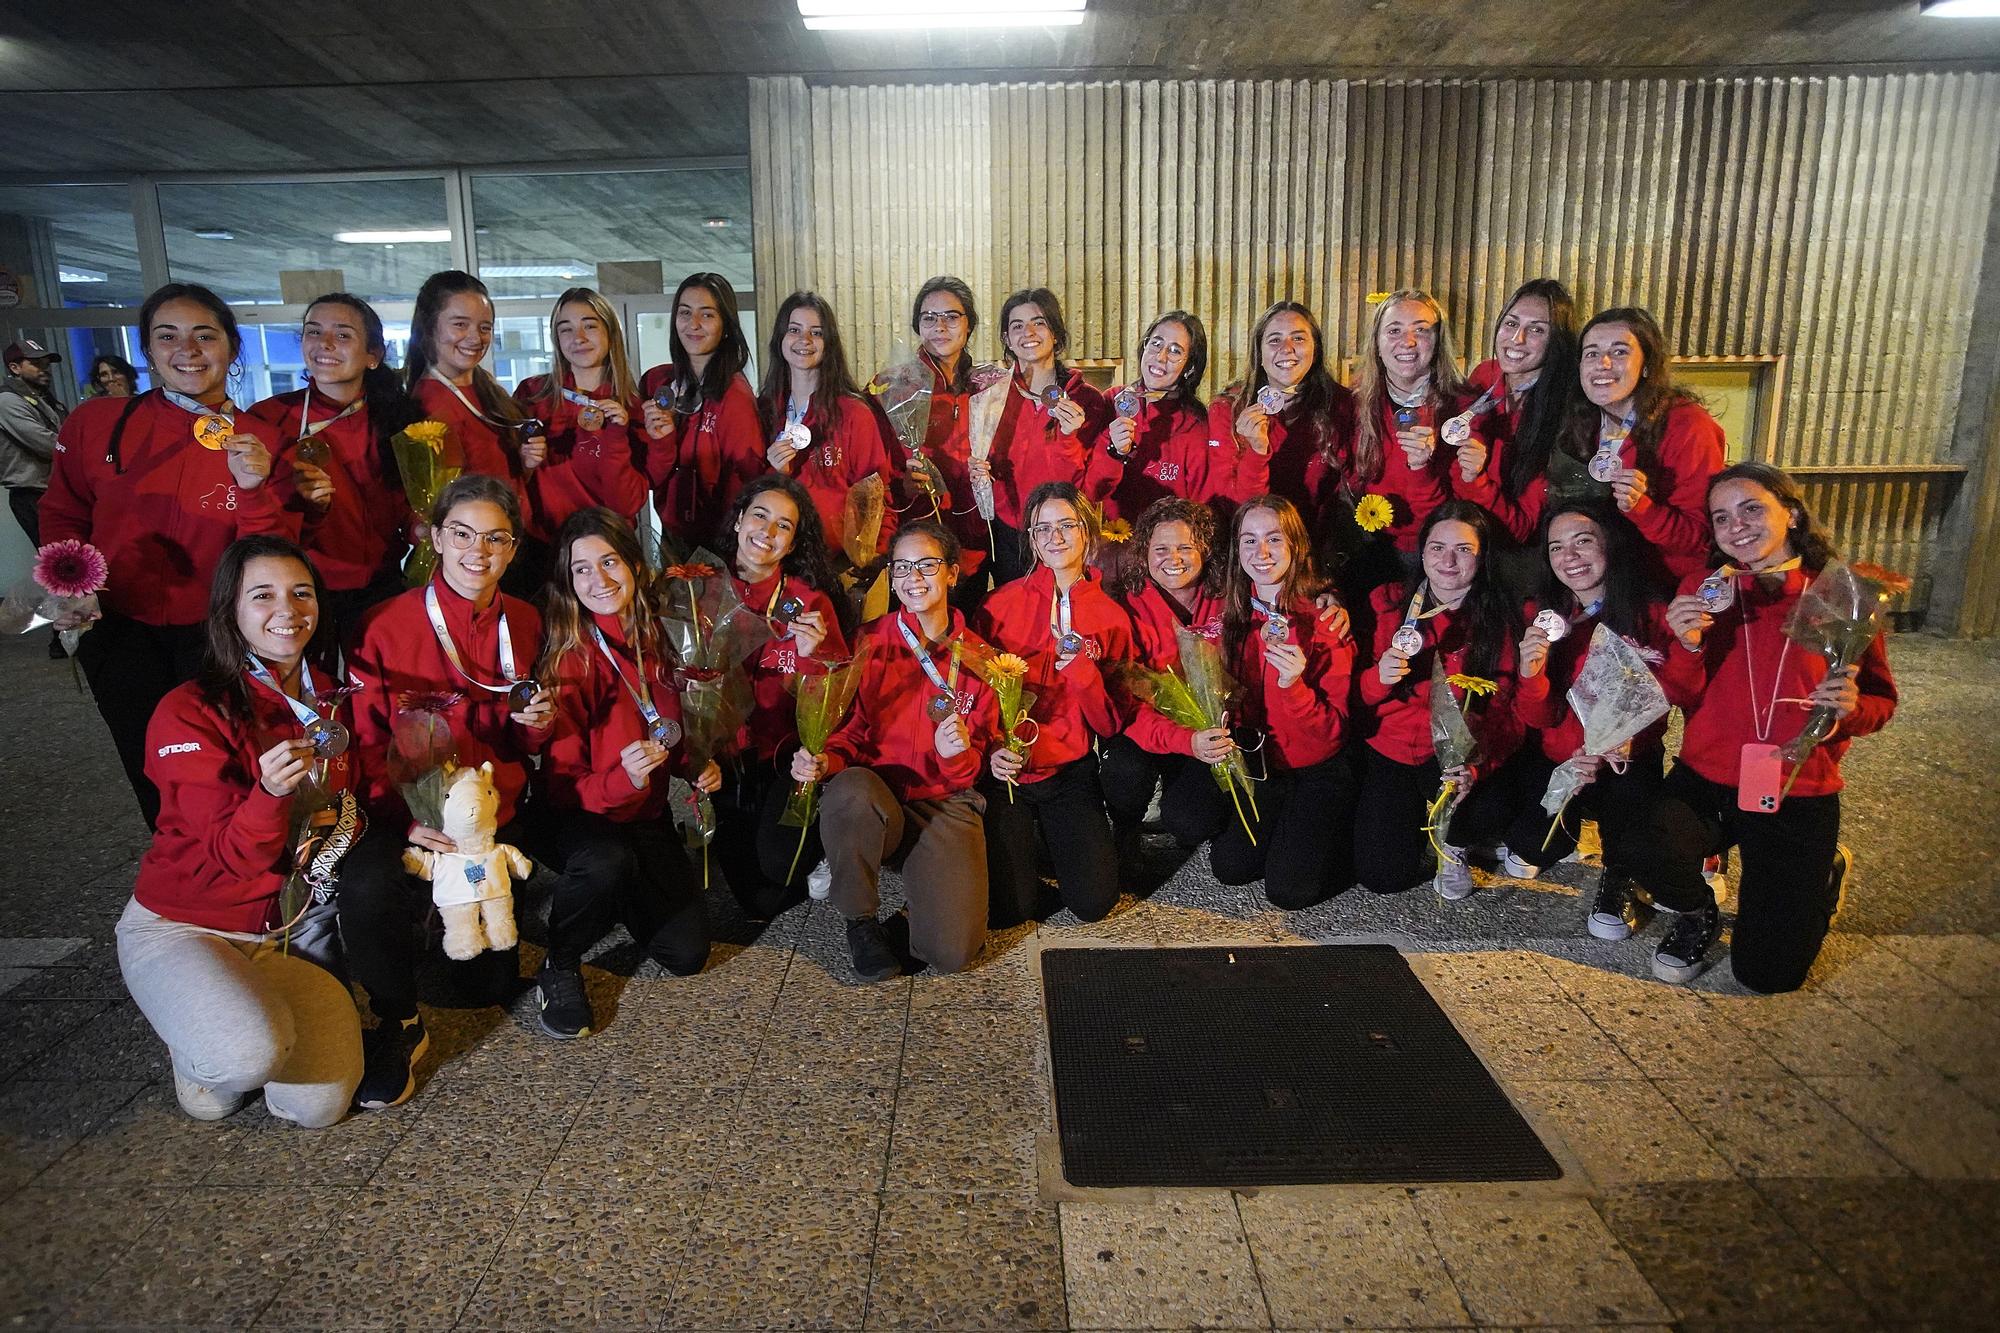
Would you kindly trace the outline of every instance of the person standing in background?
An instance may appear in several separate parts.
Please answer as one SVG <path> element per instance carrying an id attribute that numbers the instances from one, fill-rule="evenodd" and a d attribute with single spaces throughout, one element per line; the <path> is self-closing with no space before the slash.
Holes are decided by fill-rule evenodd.
<path id="1" fill-rule="evenodd" d="M 138 373 L 130 362 L 119 356 L 107 353 L 98 355 L 92 360 L 87 377 L 80 385 L 84 397 L 131 397 L 138 393 Z"/>
<path id="2" fill-rule="evenodd" d="M 33 546 L 41 546 L 38 507 L 48 483 L 57 437 L 66 409 L 50 392 L 52 380 L 50 365 L 62 357 L 25 338 L 9 345 L 4 352 L 6 379 L 0 382 L 0 485 L 7 489 L 9 507 Z M 59 636 L 51 635 L 49 658 L 60 660 L 65 655 Z"/>

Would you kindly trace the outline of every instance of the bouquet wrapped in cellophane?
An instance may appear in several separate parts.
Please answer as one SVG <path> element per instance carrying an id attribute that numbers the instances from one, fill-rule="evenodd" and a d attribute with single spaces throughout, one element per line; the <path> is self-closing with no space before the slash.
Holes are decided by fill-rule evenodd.
<path id="1" fill-rule="evenodd" d="M 463 471 L 461 466 L 444 461 L 448 429 L 445 423 L 427 418 L 413 423 L 391 437 L 390 444 L 395 456 L 407 500 L 414 512 L 425 522 L 440 491 Z M 418 587 L 428 582 L 436 567 L 437 555 L 432 538 L 427 534 L 412 550 L 404 566 L 406 587 Z"/>
<path id="2" fill-rule="evenodd" d="M 974 671 L 994 692 L 1001 722 L 1004 746 L 1011 752 L 1026 758 L 1038 734 L 1039 726 L 1030 714 L 1037 696 L 1024 686 L 1028 663 L 1016 654 L 1003 652 L 973 652 L 968 650 L 964 658 Z M 1009 800 L 1013 801 L 1016 789 L 1014 780 L 1008 778 Z"/>
<path id="3" fill-rule="evenodd" d="M 676 655 L 684 733 L 683 746 L 689 776 L 697 776 L 712 761 L 729 753 L 752 704 L 751 684 L 741 665 L 771 639 L 771 628 L 765 619 L 744 604 L 718 558 L 703 549 L 688 563 L 669 567 L 661 573 L 666 582 L 666 606 L 663 627 Z M 690 786 L 687 800 L 670 783 L 670 804 L 690 846 L 703 848 L 704 886 L 707 882 L 707 847 L 715 833 L 714 809 L 707 795 Z"/>
<path id="4" fill-rule="evenodd" d="M 1595 627 L 1581 670 L 1566 697 L 1585 734 L 1579 753 L 1556 767 L 1540 804 L 1552 817 L 1550 839 L 1569 802 L 1590 780 L 1591 766 L 1578 762 L 1586 757 L 1612 757 L 1668 712 L 1669 704 L 1644 652 L 1628 640 L 1601 623 Z"/>
<path id="5" fill-rule="evenodd" d="M 952 501 L 941 472 L 924 451 L 930 416 L 934 377 L 930 365 L 910 349 L 904 339 L 898 337 L 892 346 L 891 363 L 872 380 L 867 389 L 878 400 L 904 452 L 904 471 L 924 501 L 931 506 L 929 517 L 936 518 L 950 510 Z"/>
<path id="6" fill-rule="evenodd" d="M 404 693 L 396 697 L 387 764 L 388 776 L 396 785 L 414 822 L 435 829 L 441 827 L 447 773 L 457 756 L 451 727 L 444 715 L 464 698 L 456 692 Z"/>
<path id="7" fill-rule="evenodd" d="M 1184 627 L 1177 631 L 1179 663 L 1176 671 L 1162 671 L 1127 662 L 1115 668 L 1121 687 L 1132 697 L 1146 703 L 1176 725 L 1193 732 L 1227 728 L 1231 705 L 1241 689 L 1225 668 L 1218 645 Z M 1254 847 L 1257 841 L 1242 807 L 1247 801 L 1250 815 L 1261 821 L 1248 768 L 1240 751 L 1233 751 L 1222 762 L 1210 766 L 1215 781 L 1230 797 L 1246 834 Z"/>
<path id="8" fill-rule="evenodd" d="M 848 489 L 843 504 L 841 529 L 838 539 L 842 551 L 856 568 L 868 565 L 876 559 L 886 504 L 883 476 L 878 473 L 865 477 Z"/>
<path id="9" fill-rule="evenodd" d="M 1446 674 L 1441 653 L 1433 659 L 1430 698 L 1430 729 L 1434 755 L 1445 773 L 1471 764 L 1477 755 L 1477 744 L 1464 711 L 1473 698 L 1492 693 L 1496 687 L 1493 681 L 1468 675 Z M 1426 810 L 1426 821 L 1423 830 L 1442 859 L 1442 834 L 1462 792 L 1455 778 L 1447 776 Z M 1452 692 L 1454 687 L 1462 692 L 1463 700 Z"/>
<path id="10" fill-rule="evenodd" d="M 1884 629 L 1890 601 L 1913 586 L 1909 577 L 1863 562 L 1851 564 L 1836 558 L 1829 561 L 1801 594 L 1783 629 L 1794 642 L 1825 657 L 1830 675 L 1854 665 Z M 1814 707 L 1800 733 L 1781 748 L 1781 756 L 1794 767 L 1779 798 L 1787 795 L 1807 757 L 1831 735 L 1839 717 L 1831 707 Z"/>
<path id="11" fill-rule="evenodd" d="M 95 545 L 75 539 L 67 539 L 38 546 L 30 575 L 8 589 L 0 606 L 0 633 L 24 633 L 75 615 L 81 617 L 81 623 L 57 633 L 64 649 L 70 656 L 72 672 L 80 692 L 83 684 L 74 657 L 82 635 L 101 614 L 97 594 L 109 584 L 108 560 Z"/>
<path id="12" fill-rule="evenodd" d="M 823 672 L 795 672 L 789 683 L 796 701 L 796 727 L 802 749 L 816 756 L 822 753 L 830 737 L 844 719 L 864 676 L 869 655 L 865 648 L 848 661 L 830 666 Z M 818 781 L 797 782 L 779 821 L 782 826 L 800 828 L 800 837 L 786 881 L 794 874 L 812 822 L 818 815 L 817 799 Z"/>

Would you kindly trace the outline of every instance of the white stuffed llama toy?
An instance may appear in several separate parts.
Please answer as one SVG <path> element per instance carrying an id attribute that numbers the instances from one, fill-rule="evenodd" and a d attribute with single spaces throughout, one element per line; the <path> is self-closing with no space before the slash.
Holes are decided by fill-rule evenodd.
<path id="1" fill-rule="evenodd" d="M 494 843 L 498 798 L 492 779 L 492 766 L 489 761 L 476 768 L 453 768 L 447 773 L 440 831 L 453 840 L 458 850 L 449 854 L 408 846 L 402 856 L 406 871 L 433 883 L 433 900 L 445 925 L 444 950 L 454 960 L 471 959 L 487 948 L 502 950 L 515 946 L 518 938 L 513 912 L 512 877 L 526 878 L 532 871 L 532 860 L 513 846 Z"/>

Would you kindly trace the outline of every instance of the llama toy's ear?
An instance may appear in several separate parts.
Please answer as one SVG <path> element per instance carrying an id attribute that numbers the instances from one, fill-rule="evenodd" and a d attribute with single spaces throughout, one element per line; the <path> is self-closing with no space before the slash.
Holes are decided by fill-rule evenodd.
<path id="1" fill-rule="evenodd" d="M 493 763 L 489 760 L 482 763 L 480 767 L 480 771 L 489 778 L 493 775 Z"/>

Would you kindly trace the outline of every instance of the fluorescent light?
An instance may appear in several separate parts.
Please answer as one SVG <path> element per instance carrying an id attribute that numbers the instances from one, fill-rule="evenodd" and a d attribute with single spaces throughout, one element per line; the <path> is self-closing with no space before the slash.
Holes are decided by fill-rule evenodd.
<path id="1" fill-rule="evenodd" d="M 590 276 L 592 269 L 573 263 L 560 264 L 481 265 L 481 276 L 489 278 L 518 278 L 549 277 L 572 279 Z"/>
<path id="2" fill-rule="evenodd" d="M 731 226 L 731 220 L 725 216 L 710 216 L 703 219 L 703 227 L 710 229 L 725 229 Z"/>
<path id="3" fill-rule="evenodd" d="M 103 283 L 108 280 L 107 274 L 99 271 L 67 266 L 59 266 L 58 273 L 59 283 L 66 285 L 77 284 Z"/>
<path id="4" fill-rule="evenodd" d="M 346 231 L 334 233 L 336 242 L 357 244 L 448 243 L 452 237 L 448 228 L 428 229 L 364 231 Z"/>
<path id="5" fill-rule="evenodd" d="M 198 238 L 217 241 L 233 241 L 235 237 L 232 231 L 222 228 L 200 228 L 195 230 L 193 234 Z"/>
<path id="6" fill-rule="evenodd" d="M 992 0 L 797 0 L 807 30 L 874 30 L 939 28 L 1076 26 L 1082 22 L 1086 0 L 1023 0 L 1017 7 L 1001 8 Z"/>
<path id="7" fill-rule="evenodd" d="M 2000 17 L 2000 0 L 1924 0 L 1920 8 L 1923 15 L 1936 17 L 1983 18 Z"/>

